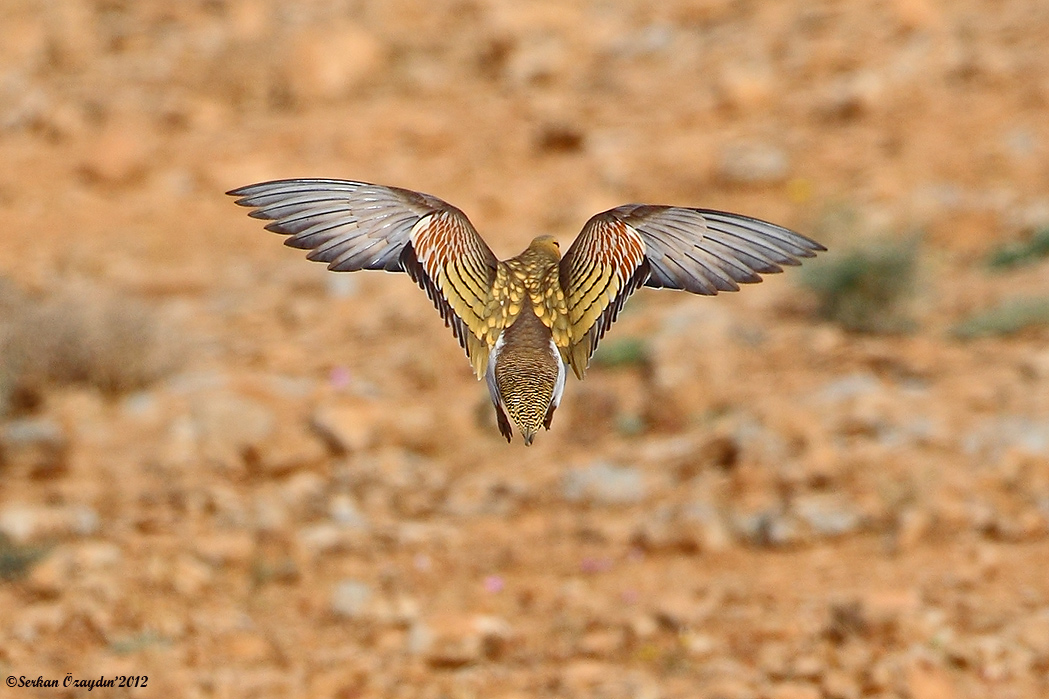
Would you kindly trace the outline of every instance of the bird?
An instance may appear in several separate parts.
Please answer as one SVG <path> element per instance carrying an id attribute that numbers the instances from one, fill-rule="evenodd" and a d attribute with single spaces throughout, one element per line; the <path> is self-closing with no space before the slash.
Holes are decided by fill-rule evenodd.
<path id="1" fill-rule="evenodd" d="M 564 391 L 568 369 L 582 380 L 598 344 L 617 318 L 629 297 L 641 287 L 676 289 L 701 295 L 740 290 L 740 284 L 752 284 L 827 249 L 823 245 L 792 230 L 752 217 L 710 209 L 629 203 L 591 216 L 563 256 L 556 237 L 538 234 L 520 255 L 500 261 L 461 210 L 437 197 L 408 189 L 353 180 L 306 178 L 273 180 L 227 191 L 238 205 L 250 208 L 249 217 L 270 221 L 264 229 L 285 235 L 286 246 L 309 251 L 306 256 L 337 272 L 380 270 L 406 273 L 425 292 L 466 353 L 478 380 L 485 378 L 501 436 L 512 442 L 511 420 L 528 446 L 542 427 L 549 430 Z"/>

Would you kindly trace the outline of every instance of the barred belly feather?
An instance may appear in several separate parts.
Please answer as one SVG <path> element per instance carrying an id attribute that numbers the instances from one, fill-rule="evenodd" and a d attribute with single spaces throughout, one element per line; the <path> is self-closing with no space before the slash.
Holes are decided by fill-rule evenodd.
<path id="1" fill-rule="evenodd" d="M 493 349 L 489 370 L 489 386 L 497 411 L 504 409 L 521 430 L 526 443 L 530 443 L 540 428 L 547 426 L 560 399 L 565 380 L 565 369 L 559 352 L 553 342 L 551 331 L 536 314 L 527 302 L 514 323 L 503 332 Z M 508 433 L 509 425 L 503 425 L 504 419 L 500 416 L 500 430 Z"/>

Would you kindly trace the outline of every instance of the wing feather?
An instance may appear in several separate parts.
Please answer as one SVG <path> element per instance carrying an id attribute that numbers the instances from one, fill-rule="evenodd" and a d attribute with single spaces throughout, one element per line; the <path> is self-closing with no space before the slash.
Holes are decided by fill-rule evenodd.
<path id="1" fill-rule="evenodd" d="M 739 290 L 739 285 L 760 282 L 763 274 L 780 273 L 783 267 L 801 264 L 798 258 L 809 258 L 825 248 L 817 242 L 788 229 L 758 219 L 715 210 L 631 204 L 598 214 L 589 220 L 560 262 L 560 282 L 567 298 L 570 344 L 564 351 L 577 376 L 582 378 L 597 344 L 617 318 L 628 297 L 641 286 L 678 289 L 706 295 Z"/>
<path id="2" fill-rule="evenodd" d="M 250 217 L 272 221 L 264 228 L 288 236 L 285 245 L 309 251 L 306 258 L 326 263 L 332 271 L 380 270 L 406 273 L 424 290 L 469 357 L 478 376 L 484 376 L 490 348 L 485 340 L 488 320 L 484 317 L 496 269 L 497 259 L 462 211 L 438 198 L 409 190 L 355 181 L 331 179 L 289 179 L 256 184 L 229 191 L 239 205 L 252 208 Z"/>

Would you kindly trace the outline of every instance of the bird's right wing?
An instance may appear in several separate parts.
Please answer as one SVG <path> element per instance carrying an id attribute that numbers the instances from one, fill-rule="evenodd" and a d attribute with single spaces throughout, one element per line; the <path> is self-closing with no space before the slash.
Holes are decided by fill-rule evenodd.
<path id="1" fill-rule="evenodd" d="M 826 248 L 804 236 L 774 224 L 741 215 L 704 209 L 630 204 L 592 216 L 560 262 L 560 284 L 566 296 L 571 342 L 565 353 L 578 378 L 582 378 L 600 339 L 614 322 L 628 297 L 641 286 L 677 289 L 705 295 L 738 290 L 740 284 L 761 282 L 761 275 L 782 272 L 782 265 L 799 265 L 798 258 L 809 257 Z"/>
<path id="2" fill-rule="evenodd" d="M 307 258 L 326 263 L 332 271 L 380 270 L 406 272 L 425 291 L 466 352 L 479 378 L 484 375 L 489 352 L 485 314 L 498 260 L 462 211 L 434 196 L 399 188 L 337 179 L 289 179 L 249 185 L 228 192 L 239 205 L 252 208 L 251 217 L 273 221 L 264 228 L 288 236 L 285 245 L 310 251 Z"/>

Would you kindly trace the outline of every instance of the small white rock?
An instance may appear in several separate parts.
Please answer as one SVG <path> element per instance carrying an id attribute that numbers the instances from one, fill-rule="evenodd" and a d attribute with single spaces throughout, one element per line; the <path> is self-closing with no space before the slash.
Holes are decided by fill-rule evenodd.
<path id="1" fill-rule="evenodd" d="M 351 618 L 360 618 L 368 612 L 373 596 L 372 588 L 365 583 L 357 580 L 347 579 L 338 583 L 332 593 L 330 601 L 331 609 L 336 615 Z"/>

